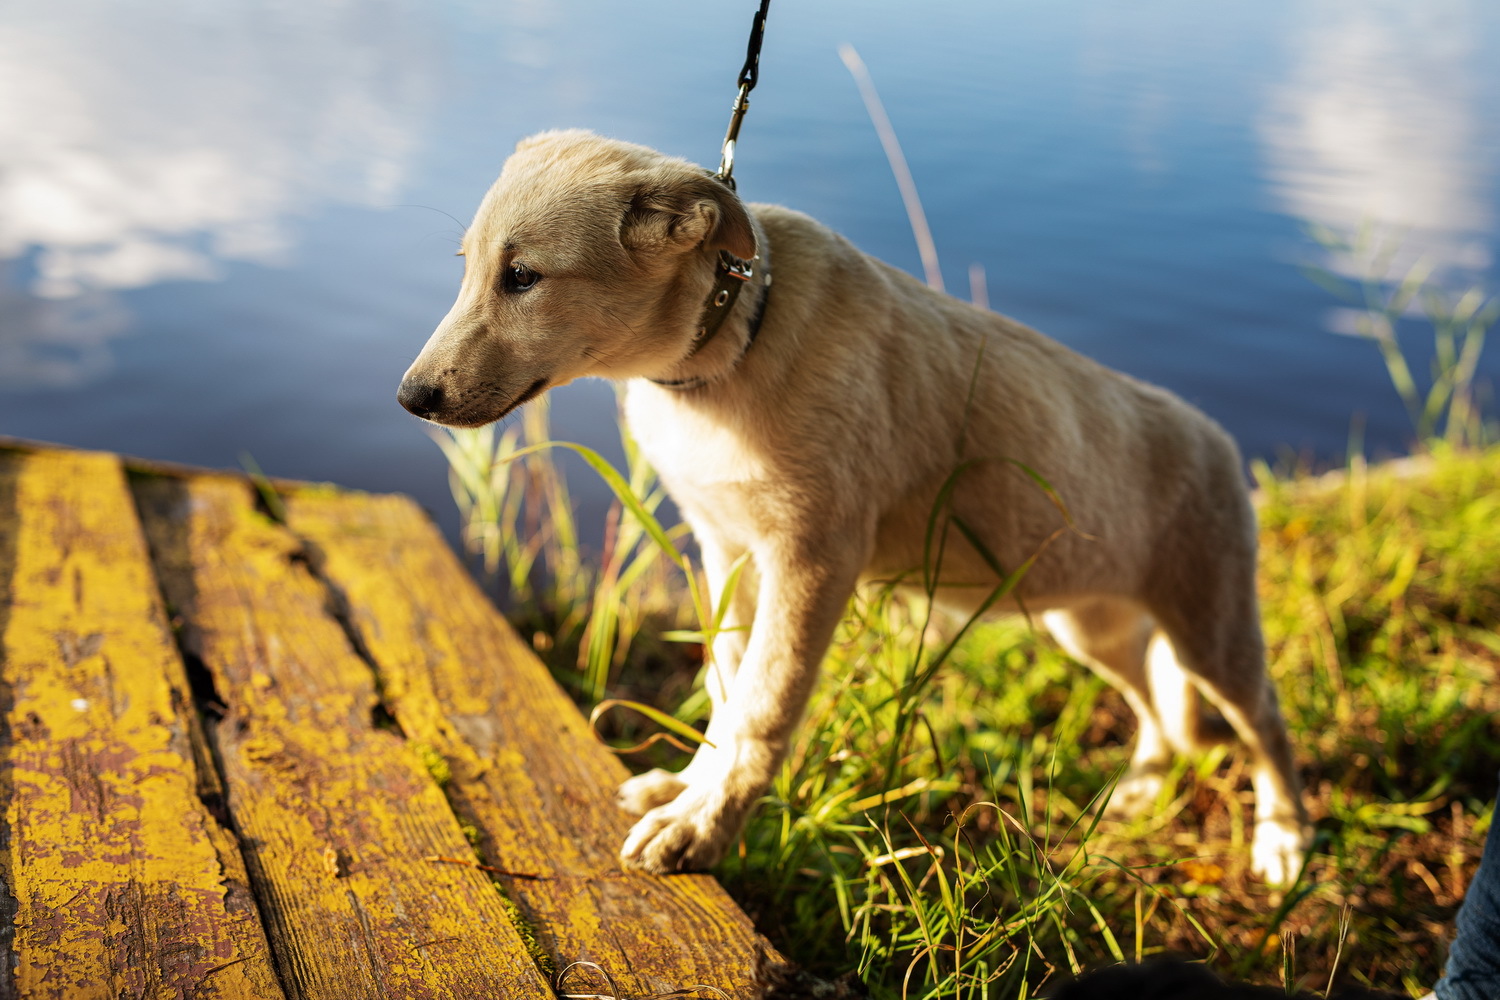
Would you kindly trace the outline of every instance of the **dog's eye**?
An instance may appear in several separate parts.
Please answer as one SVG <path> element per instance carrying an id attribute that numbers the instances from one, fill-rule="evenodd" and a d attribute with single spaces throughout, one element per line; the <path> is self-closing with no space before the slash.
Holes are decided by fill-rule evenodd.
<path id="1" fill-rule="evenodd" d="M 530 289 L 539 281 L 541 276 L 534 271 L 519 262 L 514 262 L 507 269 L 504 275 L 503 284 L 506 292 L 520 292 Z"/>

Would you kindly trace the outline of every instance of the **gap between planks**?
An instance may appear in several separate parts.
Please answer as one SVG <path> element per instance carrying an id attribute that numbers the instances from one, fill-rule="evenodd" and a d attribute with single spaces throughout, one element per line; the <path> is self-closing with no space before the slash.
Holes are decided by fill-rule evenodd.
<path id="1" fill-rule="evenodd" d="M 284 492 L 288 527 L 305 542 L 313 567 L 338 594 L 344 616 L 379 673 L 383 702 L 409 738 L 442 759 L 446 791 L 461 819 L 476 830 L 483 853 L 495 867 L 541 877 L 503 879 L 559 967 L 574 961 L 596 962 L 637 995 L 707 984 L 736 997 L 752 997 L 757 951 L 773 962 L 778 958 L 716 881 L 707 875 L 652 876 L 621 872 L 616 853 L 632 821 L 614 804 L 615 789 L 629 771 L 593 738 L 585 720 L 544 667 L 479 589 L 430 520 L 409 497 L 314 490 Z"/>
<path id="2" fill-rule="evenodd" d="M 0 996 L 94 1000 L 122 997 L 278 1000 L 282 997 L 235 839 L 201 799 L 193 709 L 118 458 L 97 452 L 0 452 L 0 781 L 0 879 L 4 886 L 0 967 Z"/>
<path id="3" fill-rule="evenodd" d="M 208 967 L 219 987 L 193 995 L 279 997 L 268 966 L 273 952 L 289 997 L 470 995 L 478 982 L 462 979 L 509 967 L 505 996 L 549 995 L 511 929 L 488 905 L 497 898 L 476 872 L 422 863 L 428 853 L 466 856 L 465 831 L 488 860 L 541 878 L 502 879 L 555 965 L 595 961 L 636 994 L 708 984 L 733 996 L 750 997 L 757 949 L 777 960 L 723 890 L 708 876 L 653 877 L 620 873 L 614 854 L 629 822 L 613 805 L 613 789 L 627 773 L 592 737 L 577 710 L 477 588 L 427 517 L 408 499 L 281 482 L 295 534 L 257 514 L 250 484 L 242 476 L 151 466 L 133 482 L 159 574 L 205 699 L 220 702 L 226 714 L 199 727 L 186 674 L 154 605 L 171 697 L 179 709 L 180 755 L 199 810 L 225 802 L 246 846 L 248 877 L 231 833 L 214 822 L 226 872 L 241 871 L 238 911 L 251 929 L 270 928 L 273 946 Z M 34 448 L 0 455 L 10 462 L 73 463 L 73 477 L 96 490 L 100 463 L 115 470 L 116 521 L 135 531 L 137 568 L 146 561 L 117 458 Z M 382 885 L 376 871 L 399 860 L 422 887 L 468 881 L 456 907 L 412 922 L 398 886 Z M 474 965 L 418 973 L 397 945 L 424 952 L 419 965 L 468 934 L 502 938 L 500 954 Z M 5 635 L 13 590 L 5 534 L 0 534 L 0 636 Z M 307 700 L 340 702 L 344 714 L 295 718 Z M 396 803 L 418 802 L 430 822 L 390 822 Z M 319 961 L 319 949 L 337 944 L 341 928 L 344 943 L 357 962 Z M 309 675 L 332 661 L 338 683 L 304 687 Z M 343 899 L 319 890 L 317 875 L 350 881 Z M 439 794 L 428 771 L 436 754 L 449 773 Z M 15 520 L 0 476 L 0 525 Z M 130 587 L 149 604 L 157 589 L 148 581 Z M 382 706 L 402 733 L 376 725 Z M 247 992 L 231 987 L 259 976 Z M 341 755 L 371 760 L 328 762 Z"/>
<path id="4" fill-rule="evenodd" d="M 417 755 L 400 734 L 379 725 L 374 677 L 328 608 L 328 591 L 309 569 L 297 538 L 256 510 L 253 492 L 241 478 L 205 475 L 186 479 L 138 476 L 133 486 L 164 594 L 182 623 L 180 642 L 210 675 L 223 715 L 208 726 L 236 828 L 288 996 L 310 1000 L 387 1000 L 391 998 L 548 997 L 551 992 L 508 918 L 503 899 L 482 872 L 457 868 L 437 872 L 424 857 L 465 853 L 465 834 Z"/>

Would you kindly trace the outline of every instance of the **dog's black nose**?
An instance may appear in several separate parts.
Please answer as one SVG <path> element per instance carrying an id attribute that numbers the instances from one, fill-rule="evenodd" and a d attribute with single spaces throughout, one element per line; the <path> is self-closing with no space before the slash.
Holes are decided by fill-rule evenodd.
<path id="1" fill-rule="evenodd" d="M 441 409 L 444 394 L 440 385 L 407 378 L 401 383 L 397 397 L 399 403 L 410 412 L 420 417 L 427 417 Z"/>

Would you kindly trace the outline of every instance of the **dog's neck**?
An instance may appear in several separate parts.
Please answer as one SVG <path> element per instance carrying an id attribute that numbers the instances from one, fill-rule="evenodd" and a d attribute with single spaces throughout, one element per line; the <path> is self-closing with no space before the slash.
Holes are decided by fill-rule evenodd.
<path id="1" fill-rule="evenodd" d="M 672 369 L 669 378 L 649 378 L 653 384 L 673 391 L 686 392 L 706 388 L 730 375 L 750 350 L 758 336 L 768 302 L 771 281 L 770 250 L 763 230 L 756 224 L 758 253 L 749 264 L 750 274 L 745 279 L 726 274 L 728 263 L 716 266 L 716 282 L 705 301 L 700 322 L 700 332 L 687 353 Z M 728 295 L 728 302 L 721 306 L 716 302 L 716 297 Z"/>

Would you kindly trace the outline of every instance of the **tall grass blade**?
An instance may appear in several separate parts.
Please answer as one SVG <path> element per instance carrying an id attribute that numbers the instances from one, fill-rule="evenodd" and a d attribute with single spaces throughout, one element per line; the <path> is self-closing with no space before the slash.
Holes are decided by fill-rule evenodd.
<path id="1" fill-rule="evenodd" d="M 856 83 L 895 177 L 921 257 L 928 286 L 939 291 L 944 289 L 936 248 L 920 200 L 916 186 L 894 130 L 866 66 L 852 45 L 846 43 L 839 46 L 839 55 Z"/>

